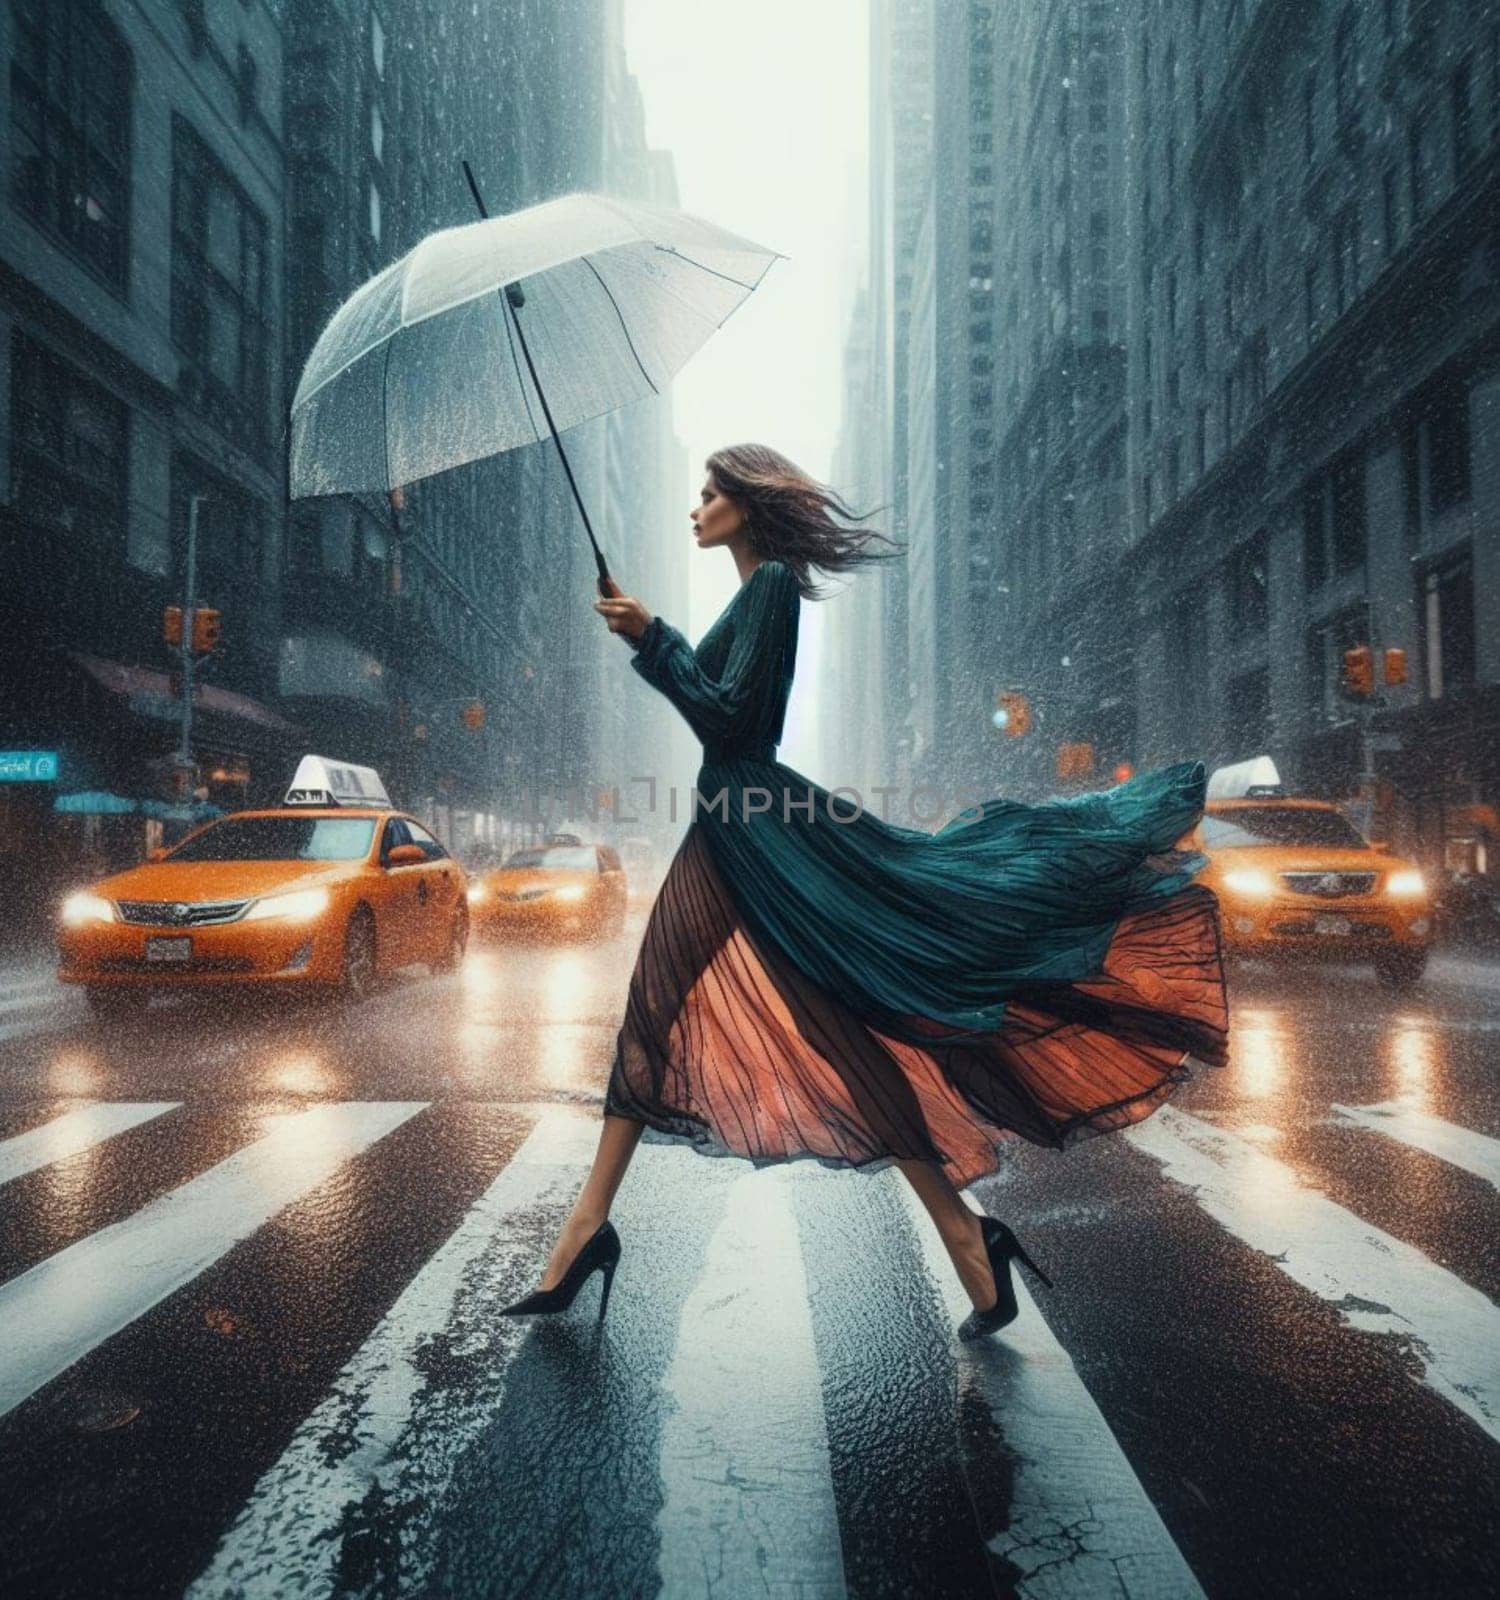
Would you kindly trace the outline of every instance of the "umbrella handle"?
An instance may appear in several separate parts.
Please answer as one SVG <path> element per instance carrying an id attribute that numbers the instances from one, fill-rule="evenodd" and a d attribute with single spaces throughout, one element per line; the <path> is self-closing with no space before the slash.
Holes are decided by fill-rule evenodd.
<path id="1" fill-rule="evenodd" d="M 542 388 L 516 310 L 525 304 L 524 294 L 518 282 L 504 286 L 502 301 L 510 308 L 510 317 L 521 345 L 522 351 L 574 498 L 584 522 L 594 554 L 598 571 L 597 585 L 601 596 L 608 596 L 606 585 L 611 579 L 607 564 L 598 543 Z M 482 217 L 487 219 L 489 215 L 468 161 L 464 159 L 461 164 L 476 206 Z"/>

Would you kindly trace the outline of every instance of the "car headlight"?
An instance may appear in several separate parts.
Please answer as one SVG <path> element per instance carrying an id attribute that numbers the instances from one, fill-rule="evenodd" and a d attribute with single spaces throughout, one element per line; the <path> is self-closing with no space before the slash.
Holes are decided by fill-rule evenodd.
<path id="1" fill-rule="evenodd" d="M 478 903 L 487 898 L 488 890 L 484 884 L 473 884 L 468 887 L 467 898 L 470 903 Z"/>
<path id="2" fill-rule="evenodd" d="M 264 897 L 253 902 L 244 915 L 244 920 L 255 920 L 272 918 L 295 922 L 306 922 L 326 910 L 331 900 L 327 888 L 313 888 Z"/>
<path id="3" fill-rule="evenodd" d="M 574 884 L 561 886 L 554 891 L 555 897 L 560 900 L 575 901 L 583 898 L 586 889 L 581 885 Z"/>
<path id="4" fill-rule="evenodd" d="M 1235 894 L 1248 898 L 1269 898 L 1274 892 L 1274 882 L 1267 872 L 1256 870 L 1235 870 L 1224 873 L 1223 883 L 1226 889 Z"/>
<path id="5" fill-rule="evenodd" d="M 1425 880 L 1419 870 L 1402 870 L 1392 873 L 1388 878 L 1385 886 L 1387 894 L 1403 897 L 1414 897 L 1426 895 L 1427 890 Z"/>
<path id="6" fill-rule="evenodd" d="M 61 919 L 67 926 L 78 927 L 93 923 L 111 923 L 117 918 L 111 901 L 88 892 L 77 892 L 68 897 L 61 906 Z"/>

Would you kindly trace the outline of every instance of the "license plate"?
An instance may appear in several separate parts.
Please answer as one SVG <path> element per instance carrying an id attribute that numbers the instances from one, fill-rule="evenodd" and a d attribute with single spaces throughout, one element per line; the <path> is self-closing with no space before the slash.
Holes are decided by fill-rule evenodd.
<path id="1" fill-rule="evenodd" d="M 1349 918 L 1334 916 L 1316 916 L 1314 933 L 1334 935 L 1348 935 L 1351 930 L 1351 923 Z"/>
<path id="2" fill-rule="evenodd" d="M 145 955 L 148 961 L 169 962 L 183 962 L 191 959 L 192 951 L 192 937 L 147 937 Z"/>

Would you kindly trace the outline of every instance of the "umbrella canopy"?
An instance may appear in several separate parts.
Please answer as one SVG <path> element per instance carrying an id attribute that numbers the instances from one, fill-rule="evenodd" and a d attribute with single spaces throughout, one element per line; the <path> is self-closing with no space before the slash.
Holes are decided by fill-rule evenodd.
<path id="1" fill-rule="evenodd" d="M 387 491 L 456 466 L 549 437 L 548 418 L 516 335 L 517 317 L 556 429 L 566 429 L 664 389 L 670 379 L 749 295 L 781 254 L 683 212 L 580 191 L 507 215 L 439 231 L 363 286 L 336 312 L 308 358 L 291 409 L 290 490 L 292 496 Z M 499 290 L 520 284 L 523 310 Z"/>

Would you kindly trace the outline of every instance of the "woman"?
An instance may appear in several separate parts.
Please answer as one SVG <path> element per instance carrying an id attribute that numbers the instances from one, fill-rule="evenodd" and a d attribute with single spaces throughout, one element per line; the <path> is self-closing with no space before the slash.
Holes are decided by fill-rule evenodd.
<path id="1" fill-rule="evenodd" d="M 631 666 L 675 705 L 705 745 L 688 827 L 650 914 L 631 980 L 610 1079 L 597 1158 L 534 1293 L 506 1310 L 515 1316 L 563 1309 L 593 1270 L 603 1270 L 602 1318 L 621 1244 L 607 1214 L 644 1128 L 761 1165 L 808 1157 L 834 1168 L 899 1169 L 929 1210 L 975 1308 L 958 1331 L 966 1339 L 1004 1325 L 1017 1314 L 1010 1259 L 1036 1269 L 1007 1225 L 971 1210 L 959 1191 L 998 1168 L 1001 1148 L 1016 1136 L 1055 1149 L 1144 1119 L 1189 1075 L 1189 1060 L 1221 1066 L 1227 1058 L 1227 1009 L 1216 898 L 1193 878 L 1207 859 L 1171 849 L 1202 815 L 1205 766 L 1181 761 L 1107 790 L 1033 805 L 993 798 L 932 833 L 890 825 L 774 760 L 795 665 L 800 601 L 810 564 L 833 572 L 890 556 L 864 548 L 877 533 L 840 528 L 829 511 L 852 517 L 839 498 L 772 449 L 746 444 L 713 454 L 693 522 L 699 548 L 728 548 L 742 581 L 738 593 L 696 646 L 636 599 L 617 592 L 594 607 L 636 650 Z"/>

